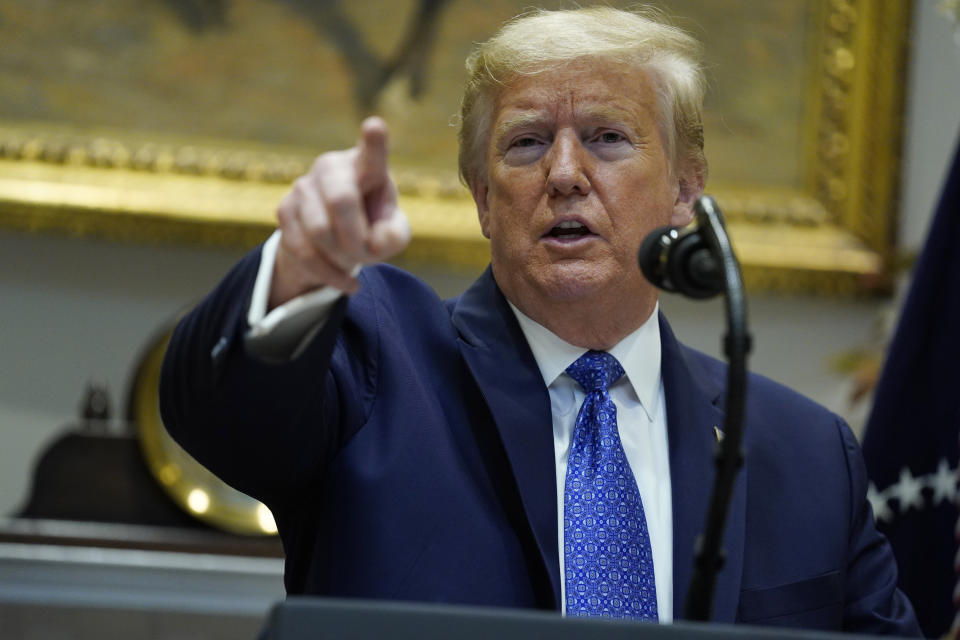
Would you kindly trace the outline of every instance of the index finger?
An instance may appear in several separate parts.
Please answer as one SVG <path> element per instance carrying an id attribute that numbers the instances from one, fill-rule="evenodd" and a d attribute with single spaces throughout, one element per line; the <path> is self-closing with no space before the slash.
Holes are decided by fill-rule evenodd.
<path id="1" fill-rule="evenodd" d="M 367 194 L 383 186 L 389 180 L 387 159 L 388 151 L 387 146 L 388 132 L 386 122 L 380 117 L 369 117 L 361 124 L 361 138 L 358 144 L 358 151 L 356 163 L 357 180 L 361 193 Z"/>

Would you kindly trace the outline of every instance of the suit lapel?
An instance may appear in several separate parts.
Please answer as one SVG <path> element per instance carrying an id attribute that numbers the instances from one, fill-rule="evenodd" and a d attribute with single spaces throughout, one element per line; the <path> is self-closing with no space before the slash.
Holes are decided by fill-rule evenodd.
<path id="1" fill-rule="evenodd" d="M 723 428 L 724 411 L 719 405 L 726 381 L 713 378 L 695 361 L 690 358 L 676 340 L 662 314 L 660 319 L 663 360 L 662 368 L 666 400 L 673 506 L 674 618 L 684 618 L 686 594 L 692 579 L 695 541 L 704 528 L 715 477 L 714 452 L 717 441 L 715 427 Z M 743 562 L 743 551 L 745 530 L 746 472 L 745 467 L 738 475 L 734 488 L 722 546 L 726 551 L 726 562 L 717 577 L 712 619 L 718 622 L 734 623 L 738 604 Z"/>
<path id="2" fill-rule="evenodd" d="M 513 313 L 497 286 L 489 269 L 458 299 L 453 310 L 452 320 L 460 335 L 460 350 L 474 377 L 491 412 L 509 461 L 525 512 L 552 588 L 555 609 L 560 603 L 555 461 L 551 412 L 549 395 L 533 356 Z"/>

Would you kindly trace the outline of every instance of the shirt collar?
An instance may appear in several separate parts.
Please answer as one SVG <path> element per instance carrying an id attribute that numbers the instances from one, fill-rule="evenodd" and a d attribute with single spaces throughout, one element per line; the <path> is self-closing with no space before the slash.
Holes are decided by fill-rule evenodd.
<path id="1" fill-rule="evenodd" d="M 661 346 L 659 326 L 658 302 L 653 311 L 644 324 L 620 341 L 609 351 L 620 363 L 628 380 L 648 417 L 652 420 L 657 406 L 656 402 L 659 394 L 661 371 Z M 577 358 L 586 353 L 587 349 L 572 345 L 524 314 L 508 301 L 526 338 L 547 387 L 551 386 Z"/>

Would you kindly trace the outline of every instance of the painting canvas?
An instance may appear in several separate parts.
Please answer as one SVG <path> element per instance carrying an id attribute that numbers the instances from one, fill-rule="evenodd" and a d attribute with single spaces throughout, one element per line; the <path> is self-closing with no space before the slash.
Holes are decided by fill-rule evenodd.
<path id="1" fill-rule="evenodd" d="M 229 227 L 239 222 L 215 211 L 238 199 L 258 208 L 241 221 L 261 234 L 272 222 L 271 199 L 321 151 L 353 145 L 361 118 L 373 112 L 384 116 L 391 127 L 391 154 L 415 227 L 424 228 L 421 257 L 473 264 L 484 259 L 469 199 L 456 177 L 456 121 L 467 53 L 503 22 L 531 5 L 523 0 L 0 0 L 0 226 L 44 230 L 77 226 L 77 217 L 68 223 L 62 213 L 72 207 L 99 222 L 81 228 L 110 236 L 139 214 L 152 235 L 186 239 L 192 221 Z M 710 184 L 735 227 L 742 224 L 741 253 L 746 265 L 761 265 L 770 224 L 783 224 L 808 235 L 797 241 L 827 249 L 809 265 L 767 263 L 768 273 L 830 272 L 830 254 L 853 249 L 872 259 L 860 271 L 877 271 L 890 241 L 870 230 L 889 221 L 860 220 L 851 199 L 851 161 L 831 168 L 829 155 L 866 153 L 847 120 L 857 115 L 866 80 L 859 77 L 860 51 L 881 25 L 903 19 L 903 10 L 878 16 L 874 4 L 820 0 L 726 0 L 722 2 L 663 0 L 656 6 L 704 43 L 708 88 L 705 122 Z M 134 173 L 118 189 L 137 189 L 139 194 L 111 213 L 105 199 L 80 202 L 62 189 L 63 182 L 113 184 L 109 170 Z M 161 195 L 178 175 L 196 190 L 194 210 L 165 204 Z M 899 105 L 894 94 L 888 113 L 863 112 L 896 131 Z M 839 90 L 852 115 L 830 122 L 830 102 Z M 845 72 L 843 52 L 854 60 L 847 87 L 831 85 L 831 71 Z M 186 232 L 171 231 L 156 219 L 164 216 L 170 224 L 184 223 Z M 891 74 L 901 73 L 902 57 L 889 60 Z M 238 235 L 205 233 L 196 237 L 234 239 Z M 38 196 L 37 184 L 54 185 Z M 545 9 L 570 5 L 540 2 Z M 232 179 L 234 190 L 217 182 Z"/>

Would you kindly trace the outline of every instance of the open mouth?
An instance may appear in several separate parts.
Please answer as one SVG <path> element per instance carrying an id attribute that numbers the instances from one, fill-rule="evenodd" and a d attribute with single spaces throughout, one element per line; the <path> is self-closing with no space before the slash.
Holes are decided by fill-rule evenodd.
<path id="1" fill-rule="evenodd" d="M 588 227 L 577 221 L 564 221 L 553 227 L 546 235 L 549 237 L 565 240 L 578 239 L 592 234 Z"/>

